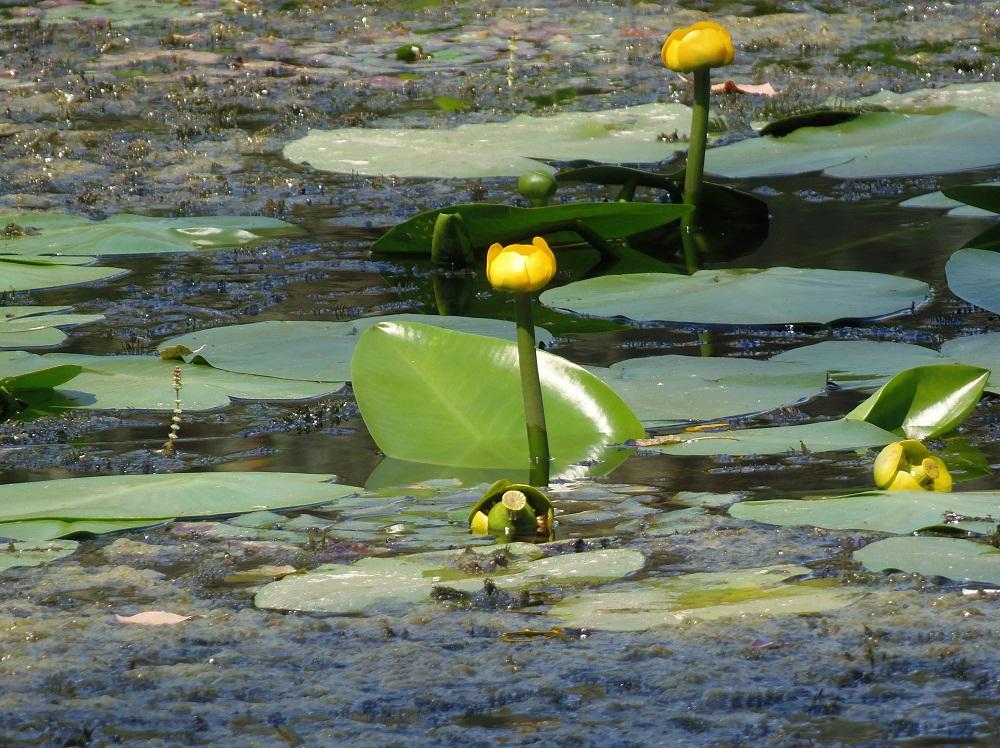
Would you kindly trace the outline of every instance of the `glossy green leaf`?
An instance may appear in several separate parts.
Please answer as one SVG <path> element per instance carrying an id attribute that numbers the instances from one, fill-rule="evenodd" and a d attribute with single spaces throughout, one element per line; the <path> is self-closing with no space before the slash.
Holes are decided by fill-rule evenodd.
<path id="1" fill-rule="evenodd" d="M 351 378 L 359 407 L 373 438 L 386 455 L 404 460 L 454 466 L 522 469 L 529 461 L 516 345 L 510 342 L 411 323 L 384 322 L 363 332 L 351 365 Z M 645 435 L 640 422 L 619 397 L 606 385 L 585 370 L 561 358 L 539 350 L 538 355 L 550 449 L 554 462 L 553 475 L 575 463 L 604 460 L 610 445 Z"/>
<path id="2" fill-rule="evenodd" d="M 768 616 L 813 613 L 844 607 L 864 595 L 865 591 L 845 587 L 836 579 L 795 580 L 810 573 L 807 567 L 783 565 L 723 572 L 698 572 L 664 580 L 654 579 L 623 586 L 621 590 L 589 592 L 566 597 L 551 609 L 550 615 L 560 618 L 566 627 L 616 631 L 640 631 L 668 625 L 676 626 L 692 621 L 734 617 Z"/>
<path id="3" fill-rule="evenodd" d="M 632 320 L 717 325 L 770 325 L 794 323 L 827 323 L 842 319 L 863 319 L 883 317 L 922 305 L 931 295 L 930 287 L 922 282 L 899 277 L 865 272 L 778 267 L 762 270 L 701 270 L 690 276 L 649 273 L 596 277 L 544 291 L 539 298 L 544 305 L 585 315 L 628 318 Z"/>
<path id="4" fill-rule="evenodd" d="M 867 447 L 880 447 L 897 440 L 897 436 L 870 423 L 841 419 L 832 421 L 776 427 L 706 431 L 676 435 L 682 441 L 653 446 L 643 446 L 643 451 L 652 451 L 675 455 L 727 455 L 742 456 L 764 454 L 787 454 L 850 450 Z"/>
<path id="5" fill-rule="evenodd" d="M 954 252 L 947 262 L 945 268 L 948 287 L 958 297 L 994 313 L 1000 313 L 1000 253 L 984 249 L 966 248 Z"/>
<path id="6" fill-rule="evenodd" d="M 977 404 L 990 376 L 989 370 L 963 364 L 940 364 L 911 368 L 899 373 L 859 406 L 846 415 L 847 419 L 862 420 L 894 433 L 918 440 L 937 437 L 956 428 Z"/>
<path id="7" fill-rule="evenodd" d="M 684 421 L 705 421 L 718 418 L 760 412 L 795 403 L 821 394 L 825 391 L 827 380 L 825 371 L 796 364 L 776 364 L 748 359 L 722 358 L 704 358 L 691 356 L 667 355 L 621 361 L 609 367 L 586 367 L 595 375 L 614 389 L 647 427 L 660 423 Z"/>
<path id="8" fill-rule="evenodd" d="M 72 307 L 56 306 L 9 306 L 0 308 L 0 348 L 14 348 L 19 349 L 57 346 L 66 339 L 66 334 L 57 328 L 86 324 L 104 319 L 104 315 L 66 314 Z"/>
<path id="9" fill-rule="evenodd" d="M 948 173 L 980 169 L 1000 165 L 1000 151 L 996 147 L 1000 134 L 1000 118 L 975 111 L 955 110 L 936 114 L 904 114 L 889 112 L 867 112 L 848 122 L 828 127 L 798 129 L 782 138 L 754 138 L 709 150 L 706 155 L 705 172 L 735 178 L 761 177 L 819 171 L 834 178 L 864 178 Z"/>
<path id="10" fill-rule="evenodd" d="M 361 333 L 382 321 L 417 322 L 433 326 L 508 340 L 516 340 L 516 327 L 513 322 L 481 318 L 411 314 L 402 314 L 364 318 L 341 322 L 309 321 L 269 321 L 207 329 L 173 338 L 160 345 L 159 350 L 184 344 L 193 352 L 183 357 L 188 363 L 202 363 L 220 369 L 240 373 L 307 381 L 344 382 L 350 379 L 350 361 Z M 536 340 L 547 344 L 553 339 L 550 332 L 536 327 Z"/>
<path id="11" fill-rule="evenodd" d="M 928 491 L 872 491 L 866 493 L 835 497 L 822 497 L 799 500 L 746 501 L 732 505 L 728 511 L 734 518 L 782 526 L 808 526 L 834 530 L 855 530 L 901 534 L 911 533 L 945 524 L 946 518 L 979 518 L 995 515 L 1000 504 L 1000 491 L 984 491 L 944 493 Z"/>
<path id="12" fill-rule="evenodd" d="M 175 406 L 175 393 L 173 389 L 173 371 L 176 364 L 180 366 L 182 374 L 181 402 L 184 411 L 208 410 L 228 405 L 234 399 L 277 401 L 313 398 L 331 393 L 343 386 L 343 382 L 312 382 L 236 373 L 208 366 L 163 360 L 153 356 L 96 356 L 54 353 L 43 357 L 50 365 L 82 366 L 84 371 L 58 390 L 69 400 L 61 406 L 101 409 L 172 410 Z"/>
<path id="13" fill-rule="evenodd" d="M 536 235 L 546 236 L 554 244 L 567 241 L 580 242 L 580 236 L 566 228 L 571 222 L 578 221 L 607 240 L 619 239 L 678 220 L 690 211 L 690 206 L 653 203 L 620 202 L 596 203 L 568 203 L 536 208 L 522 208 L 496 204 L 456 205 L 421 213 L 395 226 L 372 244 L 372 252 L 430 254 L 434 225 L 441 212 L 460 214 L 468 230 L 472 249 L 482 252 L 494 243 L 528 242 Z"/>
<path id="14" fill-rule="evenodd" d="M 360 490 L 354 487 L 329 483 L 324 476 L 289 473 L 227 473 L 223 472 L 102 476 L 0 485 L 0 536 L 20 538 L 19 527 L 23 522 L 28 539 L 39 539 L 39 520 L 56 523 L 48 525 L 49 538 L 82 531 L 98 532 L 155 524 L 170 518 L 203 517 L 239 514 L 257 510 L 296 507 L 332 501 Z"/>
<path id="15" fill-rule="evenodd" d="M 14 216 L 0 220 L 35 229 L 38 233 L 0 240 L 0 260 L 4 255 L 51 260 L 58 263 L 61 256 L 80 257 L 156 254 L 223 248 L 257 243 L 266 238 L 303 233 L 301 229 L 278 219 L 255 216 L 224 216 L 173 218 L 157 218 L 119 213 L 102 221 L 58 215 Z"/>
<path id="16" fill-rule="evenodd" d="M 50 361 L 41 356 L 20 351 L 0 351 L 0 385 L 9 389 L 48 389 L 63 384 L 82 372 L 80 365 L 65 364 L 53 365 Z"/>
<path id="17" fill-rule="evenodd" d="M 120 268 L 62 264 L 38 261 L 24 261 L 0 256 L 0 292 L 48 289 L 79 285 L 104 280 L 125 274 L 127 270 Z"/>
<path id="18" fill-rule="evenodd" d="M 541 117 L 520 115 L 506 122 L 466 124 L 453 128 L 428 128 L 424 129 L 355 127 L 335 130 L 312 130 L 304 137 L 285 145 L 284 154 L 287 159 L 326 171 L 409 177 L 462 177 L 515 176 L 540 165 L 535 157 L 563 161 L 598 158 L 609 162 L 656 163 L 671 155 L 673 146 L 658 139 L 663 131 L 675 131 L 682 136 L 689 131 L 690 109 L 681 105 L 656 103 L 605 111 L 567 112 Z"/>
<path id="19" fill-rule="evenodd" d="M 531 544 L 513 543 L 503 547 L 470 548 L 466 551 L 432 552 L 387 558 L 365 558 L 351 565 L 328 564 L 304 575 L 290 576 L 261 588 L 254 601 L 259 608 L 336 613 L 358 613 L 374 608 L 430 602 L 433 588 L 440 584 L 469 594 L 481 591 L 486 575 L 501 589 L 516 589 L 543 584 L 569 585 L 614 580 L 642 568 L 645 559 L 639 551 L 624 549 L 610 549 L 539 558 L 540 552 Z M 487 575 L 462 572 L 459 557 L 472 552 L 485 560 L 497 552 L 507 554 L 508 560 Z"/>
<path id="20" fill-rule="evenodd" d="M 853 554 L 856 559 L 871 571 L 901 571 L 929 576 L 940 576 L 959 582 L 975 582 L 993 585 L 1000 584 L 1000 550 L 986 544 L 960 539 L 936 537 L 894 537 L 870 543 Z"/>

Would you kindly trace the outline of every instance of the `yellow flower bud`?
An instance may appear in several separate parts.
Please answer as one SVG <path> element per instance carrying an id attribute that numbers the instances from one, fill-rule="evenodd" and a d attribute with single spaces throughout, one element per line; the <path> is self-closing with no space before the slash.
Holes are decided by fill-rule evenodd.
<path id="1" fill-rule="evenodd" d="M 731 63 L 736 55 L 731 37 L 728 31 L 716 22 L 697 22 L 686 29 L 677 29 L 671 33 L 661 49 L 661 58 L 667 67 L 676 72 L 692 72 L 696 70 L 723 66 Z"/>
<path id="2" fill-rule="evenodd" d="M 495 242 L 489 249 L 487 256 L 487 276 L 492 286 L 497 289 L 518 292 L 531 292 L 539 290 L 547 285 L 556 273 L 556 257 L 542 237 L 535 237 L 531 245 L 514 244 L 505 247 Z"/>

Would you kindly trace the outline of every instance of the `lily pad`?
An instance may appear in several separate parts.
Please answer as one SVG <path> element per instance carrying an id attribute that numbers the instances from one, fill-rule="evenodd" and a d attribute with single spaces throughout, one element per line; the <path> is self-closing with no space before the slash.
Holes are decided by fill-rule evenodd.
<path id="1" fill-rule="evenodd" d="M 103 319 L 104 315 L 66 314 L 71 307 L 49 306 L 18 306 L 16 307 L 0 307 L 0 348 L 14 348 L 19 349 L 57 346 L 66 339 L 66 335 L 59 328 L 91 323 Z"/>
<path id="2" fill-rule="evenodd" d="M 841 419 L 832 421 L 776 427 L 720 430 L 677 435 L 678 441 L 657 445 L 642 445 L 643 451 L 652 451 L 675 455 L 727 455 L 742 456 L 768 454 L 785 454 L 851 450 L 866 447 L 880 447 L 897 440 L 897 436 L 870 423 Z"/>
<path id="3" fill-rule="evenodd" d="M 912 344 L 893 342 L 859 341 L 826 341 L 793 349 L 773 356 L 769 360 L 775 362 L 798 363 L 803 365 L 826 370 L 830 379 L 840 386 L 856 389 L 879 387 L 901 371 L 918 366 L 951 362 L 955 360 L 928 348 Z"/>
<path id="4" fill-rule="evenodd" d="M 727 617 L 770 616 L 821 612 L 843 607 L 865 595 L 862 591 L 845 587 L 836 579 L 811 579 L 791 581 L 810 573 L 807 567 L 783 565 L 734 571 L 690 574 L 666 580 L 645 580 L 621 590 L 590 592 L 564 598 L 551 609 L 550 614 L 563 619 L 564 626 L 613 631 L 640 631 L 668 625 L 679 625 L 692 620 L 708 620 Z"/>
<path id="5" fill-rule="evenodd" d="M 980 491 L 949 493 L 925 491 L 872 491 L 859 494 L 836 497 L 820 497 L 801 500 L 778 500 L 741 502 L 731 506 L 729 512 L 735 518 L 782 526 L 808 526 L 836 530 L 858 530 L 902 534 L 915 532 L 945 524 L 946 518 L 982 518 L 1000 513 L 1000 491 Z"/>
<path id="6" fill-rule="evenodd" d="M 360 338 L 351 366 L 351 378 L 358 404 L 370 433 L 383 452 L 398 459 L 459 467 L 524 468 L 529 460 L 516 345 L 510 342 L 417 324 L 385 321 L 367 330 Z M 537 351 L 551 454 L 554 460 L 553 473 L 573 463 L 601 461 L 613 450 L 609 445 L 644 436 L 644 430 L 635 415 L 608 386 L 582 368 L 544 351 Z"/>
<path id="7" fill-rule="evenodd" d="M 433 232 L 438 216 L 443 213 L 458 213 L 469 231 L 469 242 L 473 250 L 483 251 L 494 243 L 528 242 L 535 235 L 545 235 L 551 244 L 581 241 L 580 235 L 567 227 L 576 222 L 607 240 L 620 239 L 676 221 L 691 211 L 690 205 L 625 202 L 583 202 L 532 208 L 521 208 L 498 204 L 456 205 L 421 213 L 395 226 L 372 244 L 372 251 L 387 253 L 430 253 Z"/>
<path id="8" fill-rule="evenodd" d="M 312 130 L 304 137 L 285 145 L 284 157 L 326 171 L 409 177 L 464 177 L 515 176 L 540 166 L 536 158 L 563 161 L 593 158 L 597 153 L 604 162 L 656 163 L 671 155 L 672 147 L 659 139 L 660 134 L 666 132 L 687 135 L 691 109 L 677 104 L 647 104 L 620 109 L 594 112 L 565 112 L 543 117 L 520 115 L 507 122 L 461 125 L 453 129 L 369 128 L 348 128 L 328 131 Z"/>
<path id="9" fill-rule="evenodd" d="M 705 421 L 724 417 L 760 412 L 802 401 L 823 393 L 827 385 L 826 371 L 795 364 L 776 364 L 748 359 L 718 358 L 668 355 L 635 359 L 615 363 L 609 368 L 587 367 L 589 371 L 606 383 L 619 395 L 647 427 L 668 422 L 689 421 Z"/>
<path id="10" fill-rule="evenodd" d="M 649 273 L 596 277 L 544 291 L 539 298 L 544 305 L 585 315 L 604 317 L 625 317 L 634 321 L 684 323 L 710 325 L 773 325 L 795 323 L 825 324 L 836 320 L 881 318 L 919 306 L 930 298 L 930 288 L 926 283 L 900 277 L 866 272 L 776 267 L 763 270 L 701 270 L 690 276 Z"/>
<path id="11" fill-rule="evenodd" d="M 122 275 L 129 271 L 121 268 L 60 264 L 42 261 L 29 261 L 0 257 L 0 292 L 47 289 L 78 285 L 104 280 Z"/>
<path id="12" fill-rule="evenodd" d="M 988 250 L 972 248 L 964 248 L 953 253 L 947 262 L 945 268 L 948 287 L 955 295 L 962 299 L 994 313 L 1000 313 L 1000 253 Z"/>
<path id="13" fill-rule="evenodd" d="M 201 330 L 168 340 L 160 346 L 160 350 L 176 346 L 185 346 L 193 352 L 182 357 L 185 361 L 243 374 L 318 382 L 345 382 L 350 380 L 350 362 L 361 333 L 384 321 L 399 323 L 416 322 L 441 328 L 510 340 L 516 340 L 516 326 L 511 322 L 482 318 L 408 314 L 364 318 L 342 322 L 308 321 L 269 321 Z M 551 343 L 552 334 L 541 328 L 536 328 L 536 341 Z"/>
<path id="14" fill-rule="evenodd" d="M 988 545 L 961 539 L 934 537 L 894 537 L 871 543 L 854 553 L 854 558 L 871 571 L 894 570 L 931 576 L 940 576 L 959 582 L 976 582 L 994 585 L 1000 583 L 1000 550 Z"/>
<path id="15" fill-rule="evenodd" d="M 229 216 L 170 218 L 156 218 L 127 214 L 118 214 L 101 221 L 61 215 L 16 216 L 0 220 L 33 229 L 35 233 L 0 240 L 0 258 L 6 255 L 59 262 L 61 257 L 91 257 L 172 253 L 240 246 L 259 242 L 266 238 L 304 233 L 302 229 L 277 219 L 255 216 Z"/>
<path id="16" fill-rule="evenodd" d="M 60 407 L 80 407 L 96 409 L 172 410 L 175 406 L 175 393 L 172 388 L 174 367 L 180 365 L 182 378 L 181 401 L 184 412 L 208 410 L 229 405 L 232 399 L 276 401 L 314 398 L 334 392 L 343 386 L 343 381 L 315 382 L 238 373 L 203 365 L 163 360 L 153 356 L 100 356 L 54 353 L 42 357 L 50 366 L 67 365 L 83 367 L 83 371 L 59 392 L 68 400 Z"/>
<path id="17" fill-rule="evenodd" d="M 499 548 L 491 546 L 447 553 L 429 552 L 391 558 L 365 558 L 351 565 L 326 564 L 304 575 L 290 576 L 261 588 L 254 599 L 259 608 L 334 613 L 357 613 L 392 605 L 430 602 L 433 586 L 439 585 L 470 593 L 480 590 L 487 575 L 466 573 L 460 570 L 459 555 L 474 553 L 486 561 Z M 620 578 L 643 567 L 645 559 L 639 551 L 624 549 L 606 549 L 538 559 L 539 551 L 529 544 L 514 543 L 499 550 L 511 559 L 487 574 L 501 589 L 518 589 L 545 584 L 566 585 L 601 582 Z"/>
<path id="18" fill-rule="evenodd" d="M 26 567 L 37 566 L 67 556 L 76 550 L 78 543 L 74 541 L 62 540 L 50 540 L 46 542 L 16 542 L 7 544 L 6 548 L 0 551 L 0 572 L 15 567 Z"/>
<path id="19" fill-rule="evenodd" d="M 753 138 L 710 150 L 706 153 L 705 172 L 733 178 L 763 177 L 821 171 L 828 176 L 840 178 L 865 178 L 910 176 L 968 171 L 1000 165 L 1000 151 L 996 147 L 1000 134 L 1000 117 L 969 110 L 954 110 L 936 114 L 903 114 L 892 112 L 867 112 L 848 122 L 823 128 L 802 127 L 781 138 Z"/>
<path id="20" fill-rule="evenodd" d="M 0 485 L 0 537 L 36 540 L 65 536 L 83 531 L 93 533 L 108 532 L 130 527 L 154 525 L 168 519 L 231 515 L 258 510 L 297 507 L 333 501 L 358 491 L 355 487 L 329 483 L 327 477 L 307 474 L 258 472 L 254 473 L 196 473 L 102 476 Z"/>

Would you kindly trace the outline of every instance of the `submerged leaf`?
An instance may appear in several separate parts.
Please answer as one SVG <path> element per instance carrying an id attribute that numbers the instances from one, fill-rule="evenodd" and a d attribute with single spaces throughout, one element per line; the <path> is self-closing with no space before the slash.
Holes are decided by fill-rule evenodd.
<path id="1" fill-rule="evenodd" d="M 986 544 L 960 539 L 937 537 L 894 537 L 870 543 L 853 554 L 856 559 L 871 571 L 900 571 L 928 576 L 940 576 L 959 582 L 975 582 L 995 585 L 1000 584 L 1000 550 Z"/>

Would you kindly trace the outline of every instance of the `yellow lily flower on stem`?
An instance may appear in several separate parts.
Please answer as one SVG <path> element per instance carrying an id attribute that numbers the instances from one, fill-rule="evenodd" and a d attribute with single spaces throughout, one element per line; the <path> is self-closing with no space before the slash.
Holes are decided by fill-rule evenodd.
<path id="1" fill-rule="evenodd" d="M 731 36 L 725 28 L 714 22 L 709 21 L 696 23 L 685 29 L 677 29 L 671 33 L 661 49 L 661 57 L 667 68 L 679 73 L 730 65 L 736 55 Z"/>
<path id="2" fill-rule="evenodd" d="M 544 288 L 554 277 L 556 270 L 556 257 L 542 237 L 535 237 L 531 245 L 517 244 L 505 246 L 495 243 L 489 248 L 487 256 L 487 277 L 492 286 L 499 290 L 530 293 Z"/>

